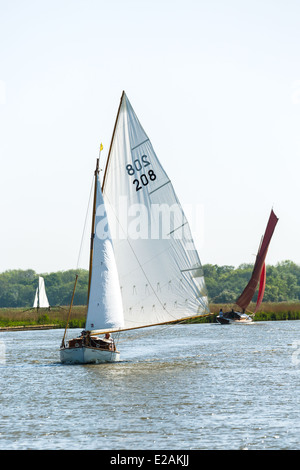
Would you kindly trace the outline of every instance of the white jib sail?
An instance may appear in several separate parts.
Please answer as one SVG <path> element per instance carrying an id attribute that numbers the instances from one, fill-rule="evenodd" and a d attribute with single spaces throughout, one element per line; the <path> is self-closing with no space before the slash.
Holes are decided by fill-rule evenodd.
<path id="1" fill-rule="evenodd" d="M 49 304 L 45 288 L 44 278 L 40 276 L 39 277 L 39 285 L 36 291 L 33 307 L 34 308 L 40 307 L 41 308 L 48 308 L 49 306 Z"/>
<path id="2" fill-rule="evenodd" d="M 107 226 L 107 217 L 102 195 L 99 179 L 97 176 L 96 210 L 94 243 L 92 267 L 92 272 L 86 326 L 86 330 L 99 330 L 116 329 L 121 328 L 124 324 L 123 311 L 119 280 L 109 228 Z"/>
<path id="3" fill-rule="evenodd" d="M 207 295 L 201 263 L 193 241 L 189 225 L 169 179 L 158 159 L 148 137 L 144 131 L 125 93 L 123 93 L 103 182 L 103 195 L 106 206 L 110 228 L 112 235 L 121 288 L 124 312 L 125 328 L 133 328 L 169 322 L 188 317 L 209 313 Z"/>
<path id="4" fill-rule="evenodd" d="M 38 306 L 38 294 L 39 288 L 37 288 L 36 290 L 33 306 L 33 308 L 37 308 Z"/>

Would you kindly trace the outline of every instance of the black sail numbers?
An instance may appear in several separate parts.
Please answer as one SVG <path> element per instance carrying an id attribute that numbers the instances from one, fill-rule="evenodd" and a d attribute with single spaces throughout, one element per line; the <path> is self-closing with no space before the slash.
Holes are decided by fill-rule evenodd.
<path id="1" fill-rule="evenodd" d="M 126 164 L 126 170 L 129 176 L 135 176 L 132 182 L 134 186 L 135 184 L 136 191 L 143 189 L 143 187 L 148 185 L 150 181 L 156 180 L 156 175 L 152 168 L 148 169 L 147 167 L 152 165 L 151 164 L 148 159 L 148 155 L 143 154 L 140 159 L 136 158 L 133 162 L 133 164 Z"/>

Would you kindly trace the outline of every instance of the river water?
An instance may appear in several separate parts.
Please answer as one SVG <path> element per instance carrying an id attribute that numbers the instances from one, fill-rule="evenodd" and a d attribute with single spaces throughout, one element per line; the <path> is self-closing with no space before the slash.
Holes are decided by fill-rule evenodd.
<path id="1" fill-rule="evenodd" d="M 40 449 L 65 450 L 80 449 L 115 449 L 228 450 L 300 449 L 300 321 L 277 322 L 259 322 L 249 325 L 229 325 L 205 324 L 158 327 L 124 333 L 119 339 L 118 347 L 121 352 L 121 363 L 94 365 L 62 365 L 59 360 L 59 347 L 64 330 L 0 332 L 0 450 Z M 68 335 L 78 334 L 81 330 L 74 330 Z"/>

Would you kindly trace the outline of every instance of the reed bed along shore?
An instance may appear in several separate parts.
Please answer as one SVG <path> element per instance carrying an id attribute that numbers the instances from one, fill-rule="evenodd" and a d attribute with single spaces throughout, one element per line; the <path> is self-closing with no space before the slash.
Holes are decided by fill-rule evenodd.
<path id="1" fill-rule="evenodd" d="M 40 309 L 4 308 L 0 309 L 0 330 L 14 329 L 27 329 L 60 328 L 65 328 L 68 315 L 69 307 L 65 306 L 63 307 L 52 307 L 49 309 Z M 300 320 L 300 303 L 290 303 L 286 302 L 274 303 L 267 303 L 262 303 L 260 310 L 254 317 L 255 321 Z M 84 328 L 86 315 L 86 306 L 73 306 L 69 323 L 69 328 Z M 200 322 L 202 323 L 215 322 L 217 315 L 221 307 L 225 313 L 235 307 L 231 304 L 210 304 L 210 311 L 212 315 L 205 317 L 191 320 L 192 323 Z M 254 312 L 255 304 L 250 304 L 249 313 Z"/>
<path id="2" fill-rule="evenodd" d="M 269 321 L 292 320 L 300 320 L 300 302 L 280 302 L 276 303 L 270 302 L 263 302 L 258 312 L 255 314 L 254 319 L 256 321 Z M 229 311 L 233 308 L 240 312 L 240 310 L 236 305 L 230 304 L 210 304 L 210 311 L 213 315 L 198 320 L 201 322 L 215 322 L 218 314 L 222 307 L 223 312 Z M 255 308 L 255 303 L 251 303 L 249 306 L 249 310 L 245 313 L 249 314 L 253 313 Z"/>
<path id="3" fill-rule="evenodd" d="M 15 328 L 23 329 L 27 327 L 31 329 L 34 327 L 43 328 L 43 327 L 62 328 L 66 326 L 69 309 L 69 307 L 51 307 L 50 309 L 44 308 L 37 309 L 15 308 L 0 308 L 0 331 L 9 328 Z M 69 323 L 69 328 L 84 328 L 85 324 L 86 310 L 86 306 L 73 306 Z"/>

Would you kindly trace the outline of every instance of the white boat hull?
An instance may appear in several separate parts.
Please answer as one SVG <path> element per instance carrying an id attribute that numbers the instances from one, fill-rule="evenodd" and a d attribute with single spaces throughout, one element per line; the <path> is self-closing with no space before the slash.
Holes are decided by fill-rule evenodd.
<path id="1" fill-rule="evenodd" d="M 95 364 L 117 362 L 120 360 L 120 353 L 117 351 L 102 350 L 97 348 L 83 346 L 83 347 L 70 347 L 60 349 L 60 359 L 62 363 L 67 364 Z"/>

